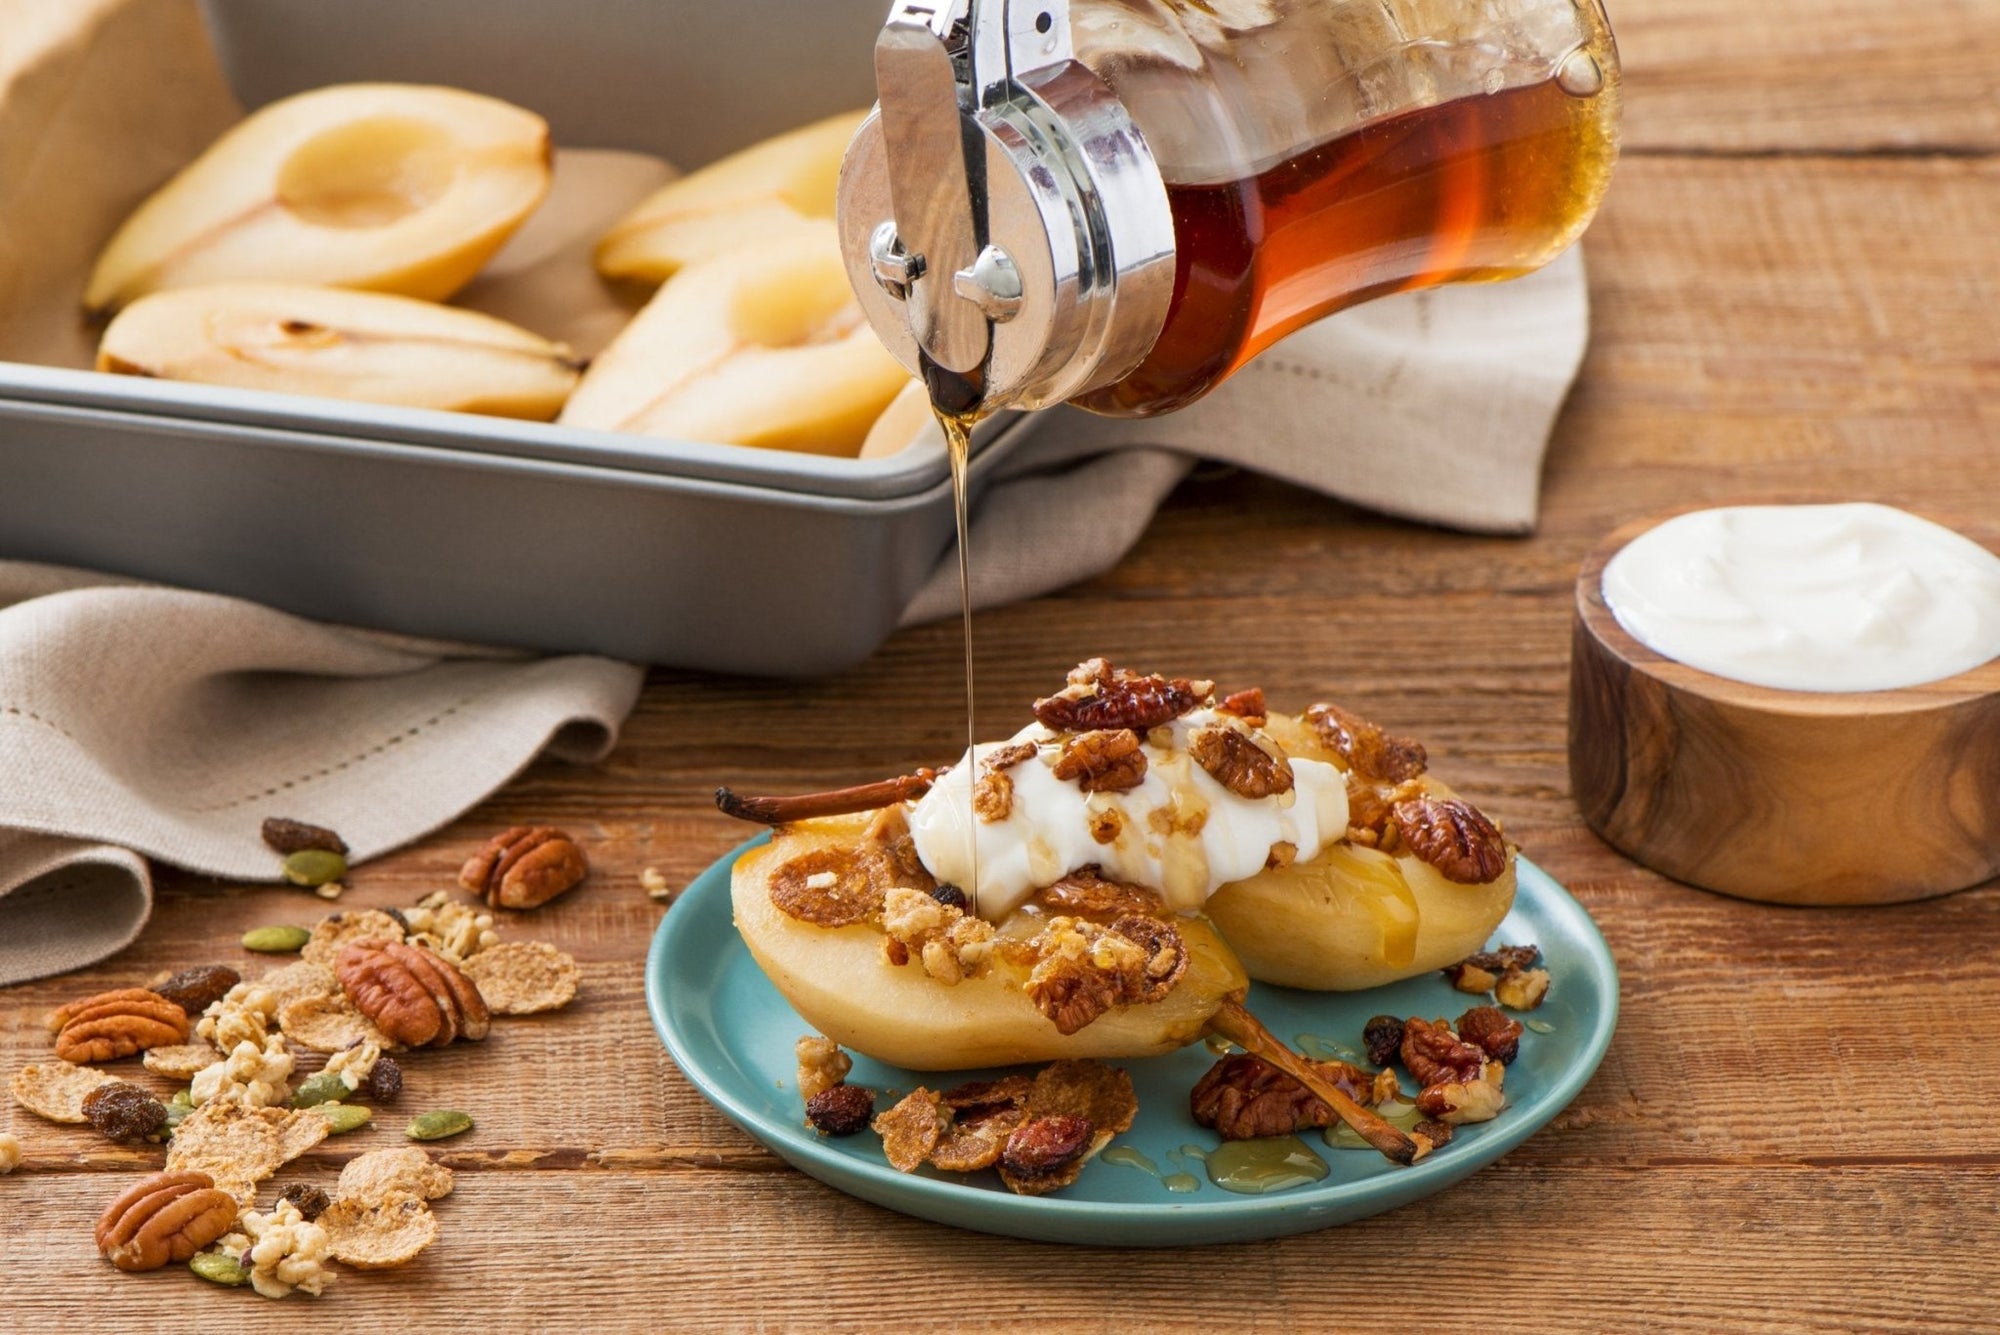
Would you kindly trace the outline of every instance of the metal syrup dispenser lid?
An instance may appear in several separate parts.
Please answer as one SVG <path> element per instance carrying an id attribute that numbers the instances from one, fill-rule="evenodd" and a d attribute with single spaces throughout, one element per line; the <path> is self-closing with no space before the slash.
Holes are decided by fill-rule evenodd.
<path id="1" fill-rule="evenodd" d="M 859 131 L 842 167 L 837 219 L 849 278 L 882 343 L 952 412 L 1050 406 L 1124 378 L 1150 353 L 1166 318 L 1175 280 L 1175 234 L 1164 183 L 1151 151 L 1121 102 L 1097 75 L 1073 58 L 1067 0 L 898 0 L 876 44 L 875 61 L 880 104 Z"/>

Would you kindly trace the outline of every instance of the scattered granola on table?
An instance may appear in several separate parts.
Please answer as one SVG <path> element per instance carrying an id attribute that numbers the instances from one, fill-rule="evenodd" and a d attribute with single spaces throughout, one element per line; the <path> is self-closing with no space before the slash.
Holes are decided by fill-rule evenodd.
<path id="1" fill-rule="evenodd" d="M 24 1154 L 22 1143 L 17 1136 L 10 1133 L 0 1133 L 0 1175 L 10 1174 L 18 1169 L 23 1162 Z"/>
<path id="2" fill-rule="evenodd" d="M 282 1299 L 295 1291 L 318 1297 L 335 1278 L 326 1265 L 333 1255 L 327 1229 L 303 1214 L 294 1200 L 281 1198 L 268 1214 L 246 1209 L 238 1219 L 239 1230 L 222 1237 L 217 1249 L 235 1259 L 257 1293 L 267 1298 Z"/>

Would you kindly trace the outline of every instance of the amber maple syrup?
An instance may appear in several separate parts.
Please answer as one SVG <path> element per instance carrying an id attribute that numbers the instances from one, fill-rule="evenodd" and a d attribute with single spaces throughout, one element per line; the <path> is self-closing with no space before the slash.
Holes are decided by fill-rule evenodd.
<path id="1" fill-rule="evenodd" d="M 923 376 L 933 412 L 946 441 L 953 489 L 959 579 L 961 590 L 966 743 L 965 762 L 975 770 L 969 778 L 976 779 L 975 662 L 970 581 L 969 468 L 972 431 L 983 415 L 978 406 L 982 389 L 979 378 L 947 371 L 930 360 L 927 354 L 920 354 Z M 975 917 L 979 906 L 978 884 L 977 815 L 972 802 L 972 784 L 968 781 L 966 821 L 969 869 L 968 884 L 961 888 Z"/>
<path id="2" fill-rule="evenodd" d="M 1533 271 L 1576 238 L 1592 215 L 1615 159 L 1615 86 L 1576 95 L 1553 80 L 1418 108 L 1324 143 L 1252 177 L 1218 184 L 1167 184 L 1177 235 L 1177 282 L 1167 321 L 1153 350 L 1133 375 L 1077 401 L 1087 409 L 1122 415 L 1170 411 L 1195 400 L 1281 337 L 1333 311 L 1385 294 L 1457 281 L 1500 280 Z"/>

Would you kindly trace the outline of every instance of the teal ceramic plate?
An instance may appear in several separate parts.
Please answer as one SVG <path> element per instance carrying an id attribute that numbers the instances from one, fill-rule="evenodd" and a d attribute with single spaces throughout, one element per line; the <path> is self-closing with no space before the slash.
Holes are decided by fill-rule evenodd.
<path id="1" fill-rule="evenodd" d="M 1538 943 L 1554 980 L 1548 1001 L 1531 1017 L 1551 1030 L 1524 1034 L 1520 1058 L 1507 1071 L 1508 1108 L 1494 1122 L 1460 1128 L 1452 1143 L 1411 1168 L 1394 1167 L 1372 1151 L 1333 1149 L 1313 1131 L 1301 1137 L 1332 1169 L 1323 1181 L 1257 1197 L 1226 1192 L 1206 1180 L 1198 1161 L 1187 1166 L 1201 1181 L 1193 1193 L 1172 1193 L 1141 1169 L 1095 1159 L 1066 1192 L 1039 1198 L 1015 1196 L 990 1171 L 966 1177 L 892 1170 L 872 1133 L 828 1141 L 807 1128 L 795 1084 L 794 1041 L 810 1030 L 763 975 L 733 927 L 729 889 L 733 853 L 703 872 L 666 915 L 649 953 L 646 984 L 650 1014 L 670 1053 L 695 1086 L 730 1118 L 795 1167 L 847 1193 L 910 1215 L 990 1233 L 1069 1243 L 1159 1246 L 1241 1241 L 1302 1232 L 1374 1215 L 1439 1191 L 1505 1154 L 1550 1121 L 1586 1084 L 1608 1047 L 1617 1015 L 1617 973 L 1603 939 L 1582 906 L 1542 870 L 1522 860 L 1516 903 L 1494 940 Z M 1361 993 L 1328 995 L 1253 985 L 1247 1004 L 1278 1036 L 1297 1044 L 1301 1035 L 1357 1049 L 1365 1020 L 1378 1013 L 1455 1017 L 1473 1002 L 1432 975 Z M 1141 1103 L 1137 1122 L 1113 1144 L 1131 1146 L 1172 1172 L 1171 1154 L 1184 1146 L 1214 1147 L 1217 1139 L 1188 1116 L 1188 1091 L 1216 1056 L 1199 1043 L 1172 1055 L 1127 1062 Z M 918 1074 L 857 1056 L 850 1081 L 901 1093 L 926 1083 L 935 1088 L 992 1073 Z"/>

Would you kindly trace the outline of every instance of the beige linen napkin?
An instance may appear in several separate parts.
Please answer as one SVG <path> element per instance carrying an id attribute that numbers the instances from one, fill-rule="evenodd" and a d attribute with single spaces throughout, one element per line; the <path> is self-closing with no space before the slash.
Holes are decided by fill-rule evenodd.
<path id="1" fill-rule="evenodd" d="M 1152 420 L 1112 420 L 1065 408 L 1040 416 L 972 516 L 973 594 L 977 606 L 994 606 L 1043 593 L 1111 568 L 1137 540 L 1158 505 L 1198 458 L 1236 464 L 1394 515 L 1477 532 L 1527 533 L 1536 522 L 1542 461 L 1553 423 L 1583 359 L 1590 325 L 1582 253 L 1574 249 L 1540 272 L 1512 283 L 1448 287 L 1389 298 L 1347 311 L 1294 334 L 1189 409 Z M 955 553 L 949 552 L 904 615 L 906 625 L 958 614 L 960 595 Z M 910 448 L 943 451 L 934 430 Z"/>
<path id="2" fill-rule="evenodd" d="M 360 860 L 421 837 L 469 808 L 540 754 L 586 763 L 607 753 L 642 684 L 639 668 L 590 656 L 538 659 L 318 624 L 237 599 L 182 590 L 115 583 L 84 573 L 0 562 L 0 841 L 0 984 L 67 971 L 112 954 L 136 937 L 151 908 L 148 857 L 207 874 L 249 881 L 278 880 L 278 858 L 260 842 L 261 820 L 278 814 L 334 828 Z"/>

